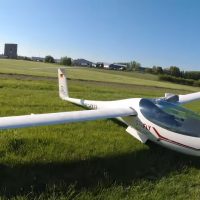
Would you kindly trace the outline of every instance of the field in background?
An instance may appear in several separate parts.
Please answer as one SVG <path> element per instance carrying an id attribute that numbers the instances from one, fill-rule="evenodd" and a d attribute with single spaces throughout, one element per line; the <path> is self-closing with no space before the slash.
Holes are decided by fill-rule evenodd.
<path id="1" fill-rule="evenodd" d="M 68 78 L 75 79 L 100 81 L 105 82 L 124 83 L 129 84 L 151 86 L 167 88 L 174 89 L 180 89 L 188 91 L 198 91 L 198 88 L 183 85 L 164 82 L 159 81 L 156 75 L 142 73 L 136 72 L 128 72 L 116 71 L 97 69 L 92 68 L 76 67 L 68 67 Z M 26 74 L 40 76 L 57 77 L 57 69 L 61 65 L 54 64 L 50 64 L 38 62 L 16 60 L 0 59 L 0 73 L 7 73 Z"/>
<path id="2" fill-rule="evenodd" d="M 9 197 L 15 199 L 95 199 L 141 199 L 198 199 L 200 195 L 200 159 L 176 153 L 153 144 L 143 145 L 125 132 L 125 128 L 113 120 L 101 120 L 92 122 L 76 123 L 61 125 L 0 131 L 0 195 L 5 198 Z M 20 75 L 16 76 L 4 74 L 0 76 L 0 116 L 78 110 L 82 108 L 60 100 L 58 94 L 57 79 L 48 77 L 56 77 L 56 65 L 18 61 L 9 61 L 9 67 L 0 59 L 0 72 L 39 75 L 44 77 L 29 76 L 25 77 Z M 199 90 L 199 88 L 187 87 L 170 83 L 171 88 L 161 86 L 166 83 L 156 81 L 156 76 L 144 79 L 140 76 L 115 72 L 111 72 L 89 69 L 67 69 L 72 80 L 69 80 L 70 95 L 83 98 L 107 100 L 143 96 L 147 97 L 162 96 L 165 92 L 184 93 Z M 186 106 L 200 113 L 200 103 L 198 102 Z M 25 69 L 30 68 L 40 68 L 36 71 Z M 20 62 L 19 66 L 13 67 L 14 63 Z M 106 80 L 113 76 L 115 81 Z M 152 81 L 148 86 L 147 81 Z M 125 82 L 126 78 L 131 82 Z M 135 80 L 139 80 L 139 84 Z"/>

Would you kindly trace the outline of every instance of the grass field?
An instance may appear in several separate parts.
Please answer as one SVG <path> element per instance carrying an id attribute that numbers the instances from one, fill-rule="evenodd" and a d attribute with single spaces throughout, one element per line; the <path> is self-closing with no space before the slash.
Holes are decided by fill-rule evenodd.
<path id="1" fill-rule="evenodd" d="M 114 199 L 153 199 L 200 199 L 200 159 L 173 152 L 153 144 L 144 145 L 126 133 L 124 127 L 112 120 L 101 120 L 98 121 L 32 128 L 17 129 L 5 131 L 0 131 L 0 195 L 2 199 Z M 0 116 L 18 115 L 25 114 L 79 110 L 83 108 L 59 100 L 58 93 L 55 65 L 50 66 L 45 64 L 19 61 L 19 66 L 16 61 L 0 61 L 0 73 L 7 73 L 37 75 L 39 76 L 28 76 L 0 74 Z M 200 90 L 198 88 L 188 87 L 172 84 L 165 86 L 165 82 L 158 82 L 154 76 L 132 74 L 128 73 L 111 72 L 88 69 L 68 69 L 70 77 L 69 84 L 70 94 L 74 97 L 80 97 L 88 99 L 103 99 L 108 100 L 143 96 L 147 97 L 162 96 L 165 92 L 184 93 Z M 186 106 L 200 113 L 200 102 Z M 45 68 L 42 70 L 26 70 L 25 65 L 29 68 Z M 111 77 L 115 77 L 114 81 L 106 79 Z M 134 81 L 138 79 L 140 80 L 139 84 Z M 126 83 L 121 80 L 129 79 Z M 151 84 L 147 85 L 149 80 Z"/>
<path id="2" fill-rule="evenodd" d="M 182 85 L 165 82 L 159 82 L 156 75 L 147 74 L 136 72 L 128 72 L 114 71 L 98 69 L 91 68 L 75 67 L 68 67 L 68 78 L 73 79 L 80 80 L 91 80 L 96 81 L 105 82 L 118 83 L 135 84 L 133 85 L 151 86 L 160 87 L 172 89 L 177 89 L 189 91 L 198 91 L 198 88 Z M 50 64 L 38 62 L 15 60 L 0 59 L 0 73 L 8 73 L 25 74 L 41 76 L 53 77 L 57 77 L 57 68 L 61 66 L 54 64 Z"/>

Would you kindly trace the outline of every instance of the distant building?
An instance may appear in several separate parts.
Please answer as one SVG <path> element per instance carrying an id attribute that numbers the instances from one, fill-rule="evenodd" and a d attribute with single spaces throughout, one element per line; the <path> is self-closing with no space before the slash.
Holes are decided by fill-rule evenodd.
<path id="1" fill-rule="evenodd" d="M 104 62 L 97 62 L 96 64 L 96 68 L 100 68 L 109 69 L 109 65 L 111 64 Z"/>
<path id="2" fill-rule="evenodd" d="M 45 59 L 41 57 L 32 57 L 32 59 L 31 57 L 32 61 L 43 62 L 44 62 Z"/>
<path id="3" fill-rule="evenodd" d="M 114 70 L 124 70 L 128 67 L 126 65 L 114 63 L 109 65 L 109 69 Z"/>
<path id="4" fill-rule="evenodd" d="M 94 67 L 96 67 L 96 64 L 94 63 L 92 63 L 92 67 L 96 68 Z"/>
<path id="5" fill-rule="evenodd" d="M 83 59 L 75 59 L 77 60 L 73 60 L 73 65 L 76 66 L 92 66 L 93 64 L 93 63 L 87 60 Z"/>
<path id="6" fill-rule="evenodd" d="M 107 63 L 104 62 L 103 65 L 104 63 L 104 69 L 109 69 L 109 65 L 111 64 Z"/>
<path id="7" fill-rule="evenodd" d="M 17 57 L 17 46 L 19 45 L 15 44 L 5 44 L 4 52 L 4 56 L 8 57 L 9 58 L 16 59 Z"/>
<path id="8" fill-rule="evenodd" d="M 102 62 L 97 62 L 96 64 L 96 68 L 104 68 L 104 63 Z"/>

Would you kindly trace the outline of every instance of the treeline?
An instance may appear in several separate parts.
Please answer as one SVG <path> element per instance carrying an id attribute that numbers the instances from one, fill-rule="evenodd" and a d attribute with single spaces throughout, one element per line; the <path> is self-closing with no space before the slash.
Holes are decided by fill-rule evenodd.
<path id="1" fill-rule="evenodd" d="M 175 77 L 186 79 L 188 79 L 199 80 L 200 78 L 200 71 L 181 71 L 178 67 L 174 66 L 168 67 L 170 68 L 165 68 L 163 69 L 162 67 L 158 66 L 154 66 L 151 68 L 146 68 L 145 71 L 149 73 L 161 75 L 166 75 L 170 76 Z"/>
<path id="2" fill-rule="evenodd" d="M 71 66 L 72 64 L 72 59 L 70 57 L 64 56 L 66 57 L 62 57 L 59 61 L 60 62 L 57 62 L 58 64 L 59 63 L 62 65 Z M 56 63 L 56 60 L 55 62 L 55 59 L 51 56 L 49 55 L 45 57 L 44 62 L 49 63 Z"/>
<path id="3" fill-rule="evenodd" d="M 199 80 L 187 79 L 179 77 L 175 77 L 170 75 L 159 75 L 159 80 L 172 82 L 175 83 L 186 85 L 194 86 L 198 87 L 200 86 L 200 82 Z"/>
<path id="4" fill-rule="evenodd" d="M 130 71 L 137 71 L 149 73 L 159 75 L 159 80 L 172 82 L 175 83 L 193 86 L 200 86 L 200 71 L 181 71 L 179 67 L 175 66 L 171 66 L 168 68 L 163 68 L 160 66 L 154 66 L 151 68 L 145 68 L 141 66 L 141 64 L 135 61 L 133 61 L 127 64 L 127 70 Z"/>
<path id="5" fill-rule="evenodd" d="M 142 66 L 139 62 L 132 60 L 134 61 L 128 62 L 122 62 L 124 63 L 119 62 L 119 64 L 121 64 L 125 66 L 124 70 L 129 71 L 136 71 L 146 73 L 144 72 L 149 73 L 159 75 L 159 80 L 167 81 L 180 84 L 195 86 L 200 86 L 200 71 L 181 71 L 179 67 L 175 66 L 171 66 L 167 68 L 164 68 L 160 66 L 154 66 L 151 68 L 142 67 Z M 39 61 L 49 63 L 57 63 L 62 65 L 71 66 L 73 65 L 73 62 L 71 58 L 66 56 L 58 60 L 54 59 L 52 56 L 48 55 L 43 60 L 39 60 Z M 23 57 L 24 60 L 31 60 L 31 59 L 27 57 Z"/>
<path id="6" fill-rule="evenodd" d="M 37 57 L 32 57 L 32 58 L 24 56 L 18 56 L 17 60 L 18 59 L 19 60 L 34 61 L 40 62 L 51 63 L 55 63 L 63 65 L 70 66 L 72 65 L 72 59 L 70 57 L 64 56 L 66 57 L 61 57 L 61 59 L 54 59 L 54 57 L 50 55 L 46 55 L 48 56 L 45 56 L 45 58 Z"/>
<path id="7" fill-rule="evenodd" d="M 187 85 L 194 86 L 200 86 L 200 72 L 196 71 L 181 71 L 178 67 L 174 66 L 172 66 L 168 68 L 163 68 L 159 66 L 154 66 L 151 68 L 146 68 L 145 71 L 149 73 L 156 74 L 160 75 L 159 76 L 159 80 L 167 81 L 175 83 Z"/>
<path id="8" fill-rule="evenodd" d="M 152 68 L 148 68 L 142 67 L 140 63 L 136 61 L 132 61 L 128 63 L 122 63 L 127 65 L 127 71 L 137 71 L 149 73 L 159 75 L 169 75 L 166 77 L 173 76 L 171 77 L 176 77 L 186 79 L 199 80 L 200 78 L 200 71 L 181 71 L 179 67 L 175 66 L 171 66 L 168 68 L 164 68 L 160 66 L 153 66 Z"/>

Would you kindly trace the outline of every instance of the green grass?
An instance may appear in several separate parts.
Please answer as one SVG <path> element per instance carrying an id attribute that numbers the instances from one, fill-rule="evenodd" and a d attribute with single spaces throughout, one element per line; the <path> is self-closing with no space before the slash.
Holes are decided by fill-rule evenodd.
<path id="1" fill-rule="evenodd" d="M 183 155 L 166 149 L 150 143 L 146 145 L 142 144 L 131 136 L 126 133 L 124 127 L 112 120 L 101 120 L 90 122 L 75 123 L 64 125 L 48 126 L 0 131 L 0 199 L 109 199 L 146 199 L 198 199 L 200 195 L 200 162 L 199 158 Z M 0 83 L 0 116 L 18 115 L 25 114 L 80 110 L 81 108 L 70 103 L 61 101 L 58 96 L 58 91 L 57 80 L 54 78 L 47 78 L 48 74 L 43 74 L 44 77 L 29 77 L 6 75 L 1 76 Z M 74 97 L 80 97 L 88 99 L 103 99 L 108 100 L 142 96 L 146 97 L 161 96 L 166 92 L 184 93 L 200 89 L 198 88 L 176 88 L 170 89 L 149 85 L 144 86 L 140 85 L 116 83 L 111 82 L 107 83 L 103 82 L 78 80 L 73 79 L 69 81 L 70 94 Z M 186 106 L 200 113 L 200 103 L 197 102 Z M 85 69 L 82 71 L 96 74 L 101 73 L 99 70 L 89 70 Z M 82 70 L 77 79 L 81 79 Z M 140 77 L 141 83 L 146 81 Z M 124 77 L 129 75 L 120 75 Z M 112 75 L 119 72 L 114 72 Z"/>
<path id="2" fill-rule="evenodd" d="M 175 84 L 171 83 L 158 81 L 158 77 L 154 75 L 135 72 L 126 72 L 106 70 L 96 69 L 92 68 L 74 67 L 68 67 L 68 78 L 74 79 L 89 80 L 105 82 L 118 83 L 135 84 L 133 85 L 151 86 L 160 87 L 172 89 L 176 89 L 194 91 L 198 91 L 198 88 L 193 87 L 189 86 L 184 86 L 179 84 Z M 38 62 L 16 60 L 0 59 L 0 73 L 10 73 L 25 74 L 41 76 L 57 77 L 57 68 L 61 66 L 54 64 L 50 64 Z"/>

